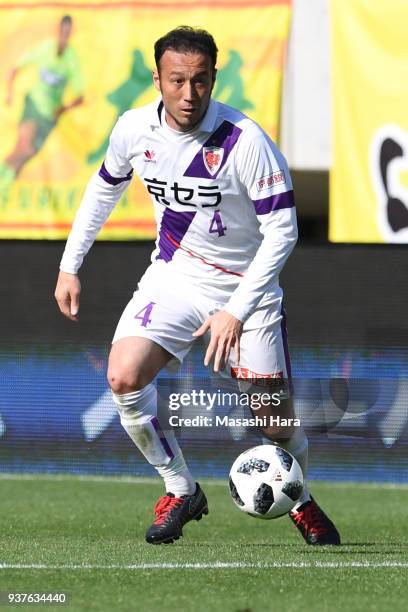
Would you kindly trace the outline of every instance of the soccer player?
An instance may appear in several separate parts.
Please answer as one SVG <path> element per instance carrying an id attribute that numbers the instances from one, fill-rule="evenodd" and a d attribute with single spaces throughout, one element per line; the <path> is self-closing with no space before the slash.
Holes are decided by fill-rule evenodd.
<path id="1" fill-rule="evenodd" d="M 66 14 L 61 20 L 59 24 L 57 39 L 47 40 L 25 54 L 11 71 L 9 76 L 7 97 L 6 101 L 9 106 L 13 100 L 13 87 L 15 79 L 19 71 L 29 65 L 35 65 L 38 69 L 38 81 L 26 96 L 24 102 L 24 107 L 18 130 L 17 142 L 14 149 L 0 165 L 0 183 L 3 188 L 8 187 L 18 175 L 22 168 L 41 148 L 62 114 L 83 103 L 83 87 L 79 64 L 75 51 L 68 45 L 72 32 L 72 17 Z M 64 91 L 69 83 L 74 94 L 74 98 L 68 103 L 63 103 Z"/>
<path id="2" fill-rule="evenodd" d="M 151 262 L 117 326 L 109 359 L 108 378 L 124 429 L 164 480 L 166 493 L 155 506 L 156 519 L 145 535 L 149 543 L 173 542 L 181 536 L 184 524 L 209 512 L 205 495 L 191 475 L 172 431 L 165 431 L 157 416 L 157 392 L 151 381 L 172 359 L 181 362 L 197 337 L 209 337 L 204 363 L 237 379 L 247 393 L 261 388 L 255 383 L 289 379 L 290 368 L 279 274 L 298 237 L 291 179 L 284 157 L 262 129 L 239 111 L 210 99 L 216 76 L 217 47 L 210 33 L 182 26 L 166 34 L 155 43 L 156 68 L 152 79 L 161 96 L 156 102 L 124 113 L 114 128 L 104 163 L 88 184 L 63 254 L 55 295 L 63 315 L 77 321 L 79 305 L 80 282 L 77 274 L 83 259 L 114 206 L 136 171 L 152 197 L 159 231 Z M 304 487 L 301 499 L 290 515 L 309 544 L 339 544 L 339 533 Z M 305 474 L 307 467 L 307 439 L 301 428 L 273 426 L 263 429 L 268 440 L 290 451 L 298 460 Z M 292 401 L 283 383 L 280 416 L 293 417 Z"/>

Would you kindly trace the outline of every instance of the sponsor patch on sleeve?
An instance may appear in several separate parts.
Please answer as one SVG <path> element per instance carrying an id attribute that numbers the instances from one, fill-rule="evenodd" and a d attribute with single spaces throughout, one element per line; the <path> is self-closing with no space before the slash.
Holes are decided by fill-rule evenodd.
<path id="1" fill-rule="evenodd" d="M 285 174 L 283 170 L 279 170 L 257 180 L 256 183 L 257 191 L 260 192 L 271 188 L 277 185 L 285 184 Z"/>

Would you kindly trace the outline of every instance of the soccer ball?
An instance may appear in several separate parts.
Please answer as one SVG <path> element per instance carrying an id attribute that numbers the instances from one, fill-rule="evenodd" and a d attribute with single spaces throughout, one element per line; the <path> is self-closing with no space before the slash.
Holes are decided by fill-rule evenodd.
<path id="1" fill-rule="evenodd" d="M 229 484 L 231 495 L 235 503 L 240 510 L 252 516 L 263 519 L 271 519 L 279 517 L 290 511 L 295 505 L 303 491 L 303 475 L 299 463 L 289 452 L 277 446 L 271 445 L 262 445 L 247 450 L 237 457 L 231 468 L 229 478 Z"/>

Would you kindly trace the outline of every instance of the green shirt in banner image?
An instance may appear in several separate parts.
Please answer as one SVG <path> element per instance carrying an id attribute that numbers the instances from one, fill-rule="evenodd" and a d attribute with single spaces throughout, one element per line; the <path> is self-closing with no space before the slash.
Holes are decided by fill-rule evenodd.
<path id="1" fill-rule="evenodd" d="M 35 65 L 38 69 L 38 81 L 29 92 L 29 94 L 39 113 L 48 119 L 52 120 L 57 109 L 62 106 L 64 91 L 68 83 L 75 96 L 81 96 L 83 92 L 83 83 L 78 58 L 73 48 L 67 47 L 61 55 L 57 55 L 57 41 L 52 39 L 44 42 L 32 50 L 23 55 L 17 64 L 17 69 L 30 65 Z"/>

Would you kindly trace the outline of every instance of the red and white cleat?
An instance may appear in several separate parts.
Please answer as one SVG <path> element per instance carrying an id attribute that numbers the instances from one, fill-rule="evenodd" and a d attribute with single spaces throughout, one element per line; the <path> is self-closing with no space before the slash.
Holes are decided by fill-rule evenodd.
<path id="1" fill-rule="evenodd" d="M 156 519 L 146 532 L 146 541 L 153 544 L 172 543 L 183 535 L 182 530 L 183 526 L 188 522 L 192 520 L 200 520 L 203 514 L 208 515 L 208 505 L 207 500 L 203 492 L 198 483 L 196 483 L 196 492 L 192 495 L 184 495 L 180 497 L 175 497 L 173 493 L 168 493 L 159 499 L 154 510 L 156 515 Z"/>
<path id="2" fill-rule="evenodd" d="M 326 515 L 323 511 L 311 496 L 311 500 L 306 502 L 296 511 L 289 512 L 289 517 L 301 533 L 306 542 L 311 545 L 340 545 L 340 535 L 332 521 Z"/>

